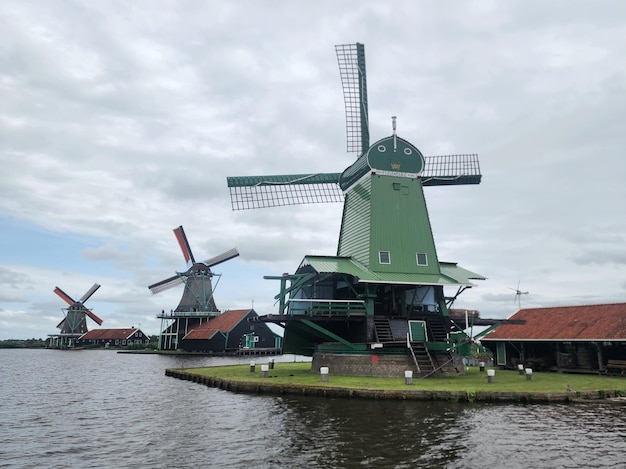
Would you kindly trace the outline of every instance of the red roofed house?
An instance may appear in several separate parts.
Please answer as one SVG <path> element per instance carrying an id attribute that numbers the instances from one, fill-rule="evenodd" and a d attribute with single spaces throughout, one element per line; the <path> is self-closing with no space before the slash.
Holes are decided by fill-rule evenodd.
<path id="1" fill-rule="evenodd" d="M 128 346 L 134 344 L 149 344 L 150 338 L 138 328 L 130 327 L 132 328 L 100 329 L 94 329 L 85 333 L 77 339 L 77 345 L 86 346 Z"/>
<path id="2" fill-rule="evenodd" d="M 579 372 L 596 372 L 605 371 L 608 360 L 626 360 L 626 303 L 522 309 L 508 319 L 525 321 L 525 324 L 503 324 L 498 327 L 481 339 L 481 343 L 492 351 L 497 365 L 507 368 L 517 368 L 518 363 L 534 369 Z"/>
<path id="3" fill-rule="evenodd" d="M 195 327 L 186 334 L 179 343 L 179 348 L 189 352 L 220 353 L 237 351 L 241 349 L 281 349 L 281 337 L 270 329 L 266 323 L 260 322 L 249 323 L 248 319 L 259 317 L 253 309 L 244 310 L 229 310 Z"/>

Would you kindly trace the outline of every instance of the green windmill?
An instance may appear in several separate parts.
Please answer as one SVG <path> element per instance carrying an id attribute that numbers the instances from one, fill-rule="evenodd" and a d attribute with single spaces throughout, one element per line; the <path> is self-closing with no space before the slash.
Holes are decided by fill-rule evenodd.
<path id="1" fill-rule="evenodd" d="M 453 337 L 458 329 L 448 315 L 448 309 L 461 292 L 473 285 L 471 281 L 485 278 L 453 263 L 440 261 L 435 246 L 423 190 L 424 186 L 445 186 L 480 183 L 481 179 L 478 157 L 474 154 L 426 157 L 413 144 L 397 135 L 394 117 L 392 134 L 370 145 L 364 46 L 360 44 L 336 45 L 345 103 L 348 152 L 358 153 L 356 161 L 341 173 L 227 177 L 233 211 L 309 203 L 344 202 L 336 256 L 305 256 L 294 274 L 264 278 L 280 280 L 280 291 L 276 298 L 279 308 L 278 313 L 258 318 L 284 326 L 283 352 L 313 356 L 313 369 L 328 365 L 335 373 L 388 376 L 396 376 L 403 370 L 412 369 L 420 375 L 462 372 Z M 444 287 L 451 287 L 455 293 L 452 297 L 444 295 Z"/>

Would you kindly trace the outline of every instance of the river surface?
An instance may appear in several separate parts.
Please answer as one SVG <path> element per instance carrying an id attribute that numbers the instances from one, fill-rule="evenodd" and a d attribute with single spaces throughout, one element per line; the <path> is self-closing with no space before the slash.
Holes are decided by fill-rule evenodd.
<path id="1" fill-rule="evenodd" d="M 165 376 L 164 369 L 250 362 L 250 359 L 123 354 L 108 350 L 69 351 L 0 349 L 0 468 L 310 468 L 569 468 L 626 467 L 626 405 L 603 401 L 585 404 L 499 404 L 398 401 L 373 401 L 236 394 Z M 293 356 L 277 357 L 277 363 L 294 360 Z"/>

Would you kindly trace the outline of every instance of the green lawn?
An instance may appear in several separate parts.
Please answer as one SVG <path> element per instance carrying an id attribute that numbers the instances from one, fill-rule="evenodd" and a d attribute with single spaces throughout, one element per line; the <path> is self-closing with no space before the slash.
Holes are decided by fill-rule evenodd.
<path id="1" fill-rule="evenodd" d="M 413 384 L 406 386 L 404 377 L 390 378 L 343 376 L 334 376 L 331 369 L 328 382 L 321 382 L 320 376 L 310 371 L 311 366 L 310 362 L 290 363 L 275 363 L 275 368 L 268 371 L 268 378 L 261 378 L 261 364 L 256 364 L 255 373 L 251 373 L 249 365 L 242 365 L 196 368 L 187 368 L 185 372 L 233 381 L 268 383 L 287 385 L 297 385 L 379 390 L 463 391 L 473 393 L 478 391 L 499 392 L 530 392 L 547 393 L 568 391 L 568 387 L 575 392 L 612 390 L 617 395 L 626 395 L 626 377 L 606 376 L 544 372 L 534 372 L 531 381 L 516 371 L 504 370 L 495 370 L 495 382 L 488 384 L 486 372 L 480 372 L 479 367 L 469 367 L 465 375 L 450 377 L 413 378 Z"/>

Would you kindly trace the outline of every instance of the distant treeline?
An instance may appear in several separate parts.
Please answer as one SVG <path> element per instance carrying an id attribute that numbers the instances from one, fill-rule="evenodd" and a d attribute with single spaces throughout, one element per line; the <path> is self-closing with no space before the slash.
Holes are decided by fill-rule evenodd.
<path id="1" fill-rule="evenodd" d="M 33 338 L 31 339 L 20 340 L 18 339 L 0 340 L 0 348 L 46 348 L 47 341 L 43 339 L 37 339 Z"/>

